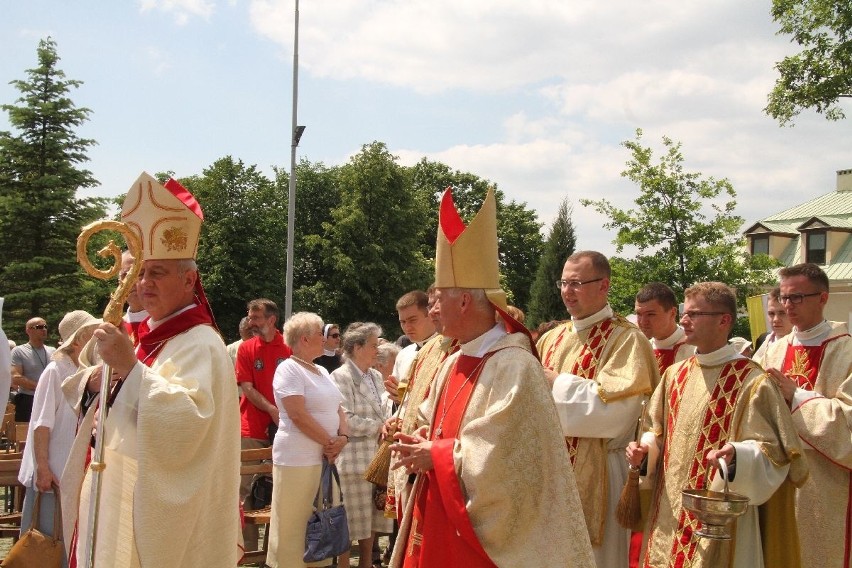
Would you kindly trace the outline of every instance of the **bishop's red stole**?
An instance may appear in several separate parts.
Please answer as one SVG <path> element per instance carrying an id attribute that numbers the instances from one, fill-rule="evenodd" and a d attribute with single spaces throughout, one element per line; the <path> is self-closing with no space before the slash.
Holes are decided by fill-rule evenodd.
<path id="1" fill-rule="evenodd" d="M 485 362 L 494 351 L 482 358 L 460 355 L 452 369 L 441 393 L 438 397 L 430 437 L 433 444 L 431 451 L 434 469 L 422 474 L 415 500 L 412 521 L 405 550 L 403 568 L 445 568 L 449 566 L 463 566 L 467 568 L 489 568 L 496 567 L 482 547 L 475 533 L 466 509 L 465 499 L 456 473 L 453 458 L 454 444 L 459 435 L 464 415 L 471 396 Z"/>
<path id="2" fill-rule="evenodd" d="M 162 323 L 151 331 L 148 325 L 150 320 L 146 319 L 138 327 L 138 338 L 137 357 L 139 361 L 147 365 L 153 360 L 169 340 L 197 325 L 213 325 L 213 321 L 207 309 L 199 303 L 188 310 Z"/>
<path id="3" fill-rule="evenodd" d="M 141 324 L 141 321 L 128 322 L 130 321 L 124 321 L 124 326 L 130 337 L 133 343 L 134 347 L 138 344 L 138 329 Z"/>

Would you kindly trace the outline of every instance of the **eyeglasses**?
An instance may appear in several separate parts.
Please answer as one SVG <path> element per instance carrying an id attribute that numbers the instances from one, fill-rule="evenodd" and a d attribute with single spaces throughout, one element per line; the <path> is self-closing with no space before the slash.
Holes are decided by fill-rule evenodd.
<path id="1" fill-rule="evenodd" d="M 804 294 L 798 293 L 800 294 L 782 295 L 779 296 L 779 301 L 782 305 L 787 302 L 794 304 L 798 304 L 802 303 L 804 298 L 814 296 L 818 296 L 823 292 L 813 292 L 815 293 Z"/>
<path id="2" fill-rule="evenodd" d="M 557 289 L 561 290 L 565 288 L 568 288 L 574 291 L 578 290 L 583 285 L 600 281 L 605 278 L 601 277 L 599 278 L 593 279 L 585 281 L 575 280 L 558 280 L 555 282 Z"/>
<path id="3" fill-rule="evenodd" d="M 333 333 L 328 335 L 330 336 L 328 337 L 336 339 L 340 337 L 340 333 Z"/>
<path id="4" fill-rule="evenodd" d="M 682 318 L 686 318 L 693 321 L 696 317 L 705 316 L 711 316 L 724 315 L 728 312 L 715 312 L 693 311 L 687 311 L 682 314 Z"/>
<path id="5" fill-rule="evenodd" d="M 38 324 L 37 325 L 33 325 L 30 329 L 44 330 L 48 329 L 48 326 L 45 324 Z"/>

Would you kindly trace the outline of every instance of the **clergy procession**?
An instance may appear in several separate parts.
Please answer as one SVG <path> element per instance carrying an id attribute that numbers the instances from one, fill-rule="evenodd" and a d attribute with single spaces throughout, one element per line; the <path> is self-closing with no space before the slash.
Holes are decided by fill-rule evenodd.
<path id="1" fill-rule="evenodd" d="M 497 230 L 498 210 L 492 190 L 469 223 L 463 220 L 448 188 L 440 199 L 433 285 L 401 296 L 396 306 L 405 346 L 384 339 L 382 327 L 370 322 L 332 323 L 309 311 L 283 318 L 274 301 L 249 298 L 239 341 L 226 347 L 201 283 L 204 268 L 195 261 L 204 214 L 194 196 L 173 178 L 164 183 L 143 172 L 124 197 L 120 220 L 102 226 L 121 233 L 128 249 L 113 248 L 114 270 L 95 274 L 121 281 L 102 318 L 75 310 L 58 323 L 62 343 L 55 351 L 45 345 L 48 323 L 34 314 L 26 329 L 30 341 L 10 352 L 16 409 L 29 424 L 19 480 L 25 490 L 20 538 L 2 565 L 116 568 L 357 566 L 361 568 L 532 567 L 608 568 L 725 567 L 747 568 L 852 567 L 852 342 L 846 324 L 824 319 L 830 283 L 819 265 L 805 263 L 782 268 L 767 305 L 772 332 L 751 359 L 730 336 L 740 312 L 734 290 L 723 282 L 695 282 L 683 292 L 683 308 L 667 283 L 647 282 L 635 295 L 635 318 L 613 312 L 608 299 L 614 269 L 604 254 L 585 250 L 568 255 L 554 289 L 565 305 L 565 317 L 540 334 L 529 331 L 501 287 Z M 51 562 L 33 547 L 39 532 L 57 550 Z M 271 459 L 270 477 L 258 474 Z M 80 239 L 102 228 L 89 226 Z"/>

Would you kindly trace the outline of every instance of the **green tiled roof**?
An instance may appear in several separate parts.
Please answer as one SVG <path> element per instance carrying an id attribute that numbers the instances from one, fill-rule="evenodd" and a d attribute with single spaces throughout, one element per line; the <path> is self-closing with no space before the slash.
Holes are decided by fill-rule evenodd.
<path id="1" fill-rule="evenodd" d="M 798 219 L 805 220 L 815 216 L 852 216 L 852 191 L 834 191 L 765 218 L 761 221 L 764 225 L 768 222 L 787 222 Z"/>
<path id="2" fill-rule="evenodd" d="M 798 234 L 798 230 L 797 228 L 802 222 L 774 222 L 761 221 L 751 226 L 751 227 L 744 232 L 747 234 L 752 234 L 752 230 L 755 226 L 760 225 L 766 228 L 771 233 L 779 233 Z"/>

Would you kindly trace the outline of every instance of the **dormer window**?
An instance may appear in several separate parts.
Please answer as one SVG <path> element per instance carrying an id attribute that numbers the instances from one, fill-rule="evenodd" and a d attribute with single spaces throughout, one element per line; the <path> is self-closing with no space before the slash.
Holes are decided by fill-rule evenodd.
<path id="1" fill-rule="evenodd" d="M 806 262 L 808 262 L 820 265 L 824 265 L 826 261 L 826 246 L 827 240 L 825 231 L 809 231 L 806 235 Z"/>
<path id="2" fill-rule="evenodd" d="M 769 254 L 769 235 L 751 235 L 751 255 L 764 254 Z"/>

